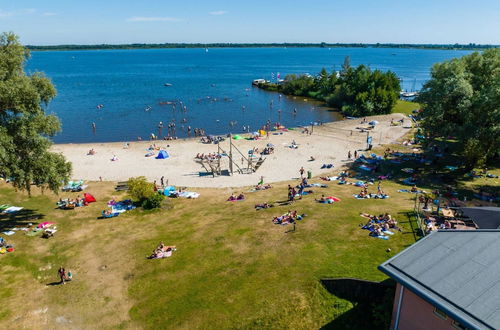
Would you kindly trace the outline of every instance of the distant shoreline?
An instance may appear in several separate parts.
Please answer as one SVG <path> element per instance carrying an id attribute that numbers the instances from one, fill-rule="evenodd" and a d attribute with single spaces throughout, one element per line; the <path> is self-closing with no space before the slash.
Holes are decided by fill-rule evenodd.
<path id="1" fill-rule="evenodd" d="M 111 50 L 152 49 L 172 49 L 195 48 L 288 48 L 377 48 L 410 49 L 450 50 L 482 50 L 500 47 L 500 45 L 459 44 L 403 44 L 381 43 L 370 44 L 356 43 L 262 43 L 211 43 L 207 44 L 197 43 L 173 43 L 151 44 L 135 44 L 108 44 L 86 45 L 52 45 L 46 46 L 28 45 L 27 48 L 33 51 L 63 51 L 86 50 Z"/>

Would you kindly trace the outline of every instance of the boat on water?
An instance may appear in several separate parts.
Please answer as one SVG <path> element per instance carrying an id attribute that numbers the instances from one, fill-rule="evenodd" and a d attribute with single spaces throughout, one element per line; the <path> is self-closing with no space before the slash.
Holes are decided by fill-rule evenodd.
<path id="1" fill-rule="evenodd" d="M 168 87 L 173 85 L 170 83 L 166 83 L 165 82 L 164 86 Z"/>
<path id="2" fill-rule="evenodd" d="M 264 79 L 256 79 L 252 81 L 252 85 L 257 86 L 260 84 L 262 84 L 268 82 Z"/>

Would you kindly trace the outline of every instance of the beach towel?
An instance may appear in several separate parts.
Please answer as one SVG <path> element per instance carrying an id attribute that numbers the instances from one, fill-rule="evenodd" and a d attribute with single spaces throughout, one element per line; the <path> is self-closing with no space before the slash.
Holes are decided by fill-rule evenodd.
<path id="1" fill-rule="evenodd" d="M 385 240 L 388 240 L 389 238 L 389 236 L 382 235 L 378 235 L 376 236 L 372 236 L 374 237 Z"/>
<path id="2" fill-rule="evenodd" d="M 194 199 L 199 197 L 200 195 L 199 193 L 195 192 L 183 191 L 185 192 L 182 192 L 177 196 L 190 199 Z"/>
<path id="3" fill-rule="evenodd" d="M 9 214 L 18 212 L 19 211 L 23 209 L 23 207 L 18 207 L 12 206 L 8 208 L 3 211 L 5 213 L 9 213 Z"/>
<path id="4" fill-rule="evenodd" d="M 335 181 L 339 180 L 340 177 L 338 176 L 334 176 L 330 177 L 323 177 L 320 179 L 327 181 Z"/>
<path id="5" fill-rule="evenodd" d="M 12 234 L 15 234 L 15 231 L 9 230 L 10 231 L 5 231 L 1 233 L 8 236 L 14 235 Z"/>
<path id="6" fill-rule="evenodd" d="M 40 223 L 37 227 L 38 228 L 44 229 L 49 227 L 55 223 L 49 222 L 42 222 L 44 223 Z"/>
<path id="7" fill-rule="evenodd" d="M 357 199 L 369 199 L 370 197 L 370 195 L 368 195 L 365 197 L 359 197 L 359 195 L 357 194 L 353 194 L 353 196 Z"/>
<path id="8" fill-rule="evenodd" d="M 363 170 L 364 171 L 371 171 L 374 169 L 371 167 L 366 165 L 362 165 L 358 167 L 360 168 L 359 169 Z"/>

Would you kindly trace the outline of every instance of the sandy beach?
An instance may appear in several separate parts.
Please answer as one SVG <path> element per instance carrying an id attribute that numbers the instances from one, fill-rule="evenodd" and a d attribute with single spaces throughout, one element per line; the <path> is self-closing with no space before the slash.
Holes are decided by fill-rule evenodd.
<path id="1" fill-rule="evenodd" d="M 198 139 L 192 139 L 169 141 L 145 141 L 129 142 L 129 148 L 124 147 L 125 142 L 82 144 L 60 144 L 52 146 L 52 151 L 62 153 L 73 165 L 73 179 L 96 181 L 100 179 L 107 181 L 124 181 L 131 177 L 144 176 L 151 180 L 159 181 L 162 176 L 172 185 L 192 187 L 237 187 L 257 184 L 263 175 L 265 183 L 277 182 L 299 177 L 299 169 L 302 167 L 316 176 L 328 172 L 332 172 L 332 169 L 321 169 L 322 164 L 334 164 L 334 170 L 347 162 L 347 153 L 366 149 L 367 132 L 361 132 L 359 128 L 368 126 L 368 124 L 362 124 L 360 119 L 351 119 L 315 126 L 312 135 L 302 133 L 302 129 L 298 128 L 284 132 L 272 132 L 268 138 L 264 137 L 258 140 L 233 140 L 233 144 L 246 156 L 249 150 L 256 147 L 262 150 L 269 142 L 275 146 L 274 154 L 262 156 L 267 158 L 257 172 L 250 174 L 240 174 L 235 172 L 232 176 L 224 176 L 199 175 L 205 170 L 194 158 L 199 153 L 207 154 L 217 152 L 217 144 L 202 144 Z M 392 143 L 404 135 L 411 126 L 410 119 L 401 114 L 368 117 L 367 122 L 376 119 L 379 123 L 370 132 L 374 146 Z M 171 156 L 167 159 L 157 159 L 145 156 L 153 142 L 158 147 L 165 149 Z M 233 157 L 240 167 L 247 167 L 240 154 L 233 150 Z M 398 120 L 405 117 L 404 126 L 391 126 L 391 119 Z M 229 169 L 228 157 L 223 157 L 221 169 Z M 229 141 L 221 142 L 222 149 L 229 153 Z M 297 143 L 298 149 L 289 148 L 293 140 Z M 92 148 L 96 151 L 96 155 L 88 155 L 88 151 Z M 111 162 L 114 155 L 119 159 Z M 316 159 L 310 162 L 311 156 Z"/>

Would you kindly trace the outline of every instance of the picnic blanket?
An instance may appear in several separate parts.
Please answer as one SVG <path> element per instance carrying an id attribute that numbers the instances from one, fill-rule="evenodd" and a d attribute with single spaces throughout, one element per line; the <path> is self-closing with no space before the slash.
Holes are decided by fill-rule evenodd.
<path id="1" fill-rule="evenodd" d="M 180 193 L 179 192 L 178 196 L 183 198 L 194 199 L 199 197 L 200 195 L 199 193 L 195 192 L 184 191 Z"/>
<path id="2" fill-rule="evenodd" d="M 23 209 L 23 207 L 22 207 L 11 206 L 3 210 L 3 214 L 4 213 L 10 214 L 15 213 Z"/>

